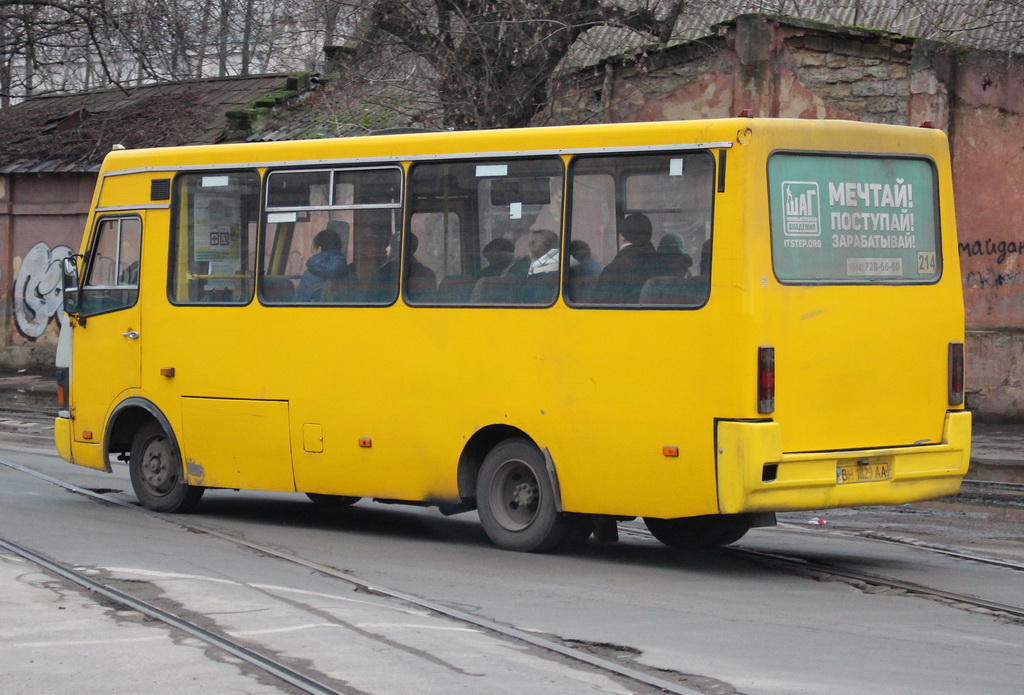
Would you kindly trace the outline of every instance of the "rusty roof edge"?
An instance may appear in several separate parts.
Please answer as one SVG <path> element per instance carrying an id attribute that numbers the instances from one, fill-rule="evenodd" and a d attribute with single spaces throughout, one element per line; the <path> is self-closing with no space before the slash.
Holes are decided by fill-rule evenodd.
<path id="1" fill-rule="evenodd" d="M 164 89 L 178 85 L 205 84 L 224 82 L 235 82 L 278 78 L 285 79 L 301 73 L 284 72 L 280 73 L 265 73 L 255 74 L 167 81 L 147 83 L 128 87 L 120 86 L 114 86 L 77 92 L 55 93 L 35 95 L 28 97 L 23 101 L 9 107 L 16 108 L 22 104 L 50 100 L 87 97 L 93 95 L 101 95 L 119 92 L 130 98 L 134 92 L 158 89 Z"/>
<path id="2" fill-rule="evenodd" d="M 241 83 L 259 80 L 278 83 L 275 89 L 269 84 L 266 92 L 257 89 L 254 93 L 259 95 L 240 110 L 236 103 L 228 101 L 213 104 L 208 127 L 203 129 L 205 143 L 245 140 L 251 130 L 251 124 L 264 115 L 275 112 L 295 99 L 315 90 L 320 76 L 305 72 L 278 73 L 157 83 L 140 86 L 124 96 L 122 103 L 128 103 L 139 91 L 150 91 L 156 94 L 174 87 L 200 84 Z M 34 173 L 94 173 L 99 171 L 104 153 L 87 155 L 80 159 L 55 157 L 40 153 L 35 156 L 23 152 L 10 161 L 0 161 L 0 174 Z M 10 108 L 13 116 L 22 104 L 37 105 L 43 102 L 63 99 L 69 102 L 73 113 L 88 108 L 90 96 L 108 97 L 119 90 L 114 88 L 61 95 L 47 95 L 34 97 Z M 199 144 L 182 142 L 173 144 Z M 120 136 L 114 135 L 115 143 Z"/>
<path id="3" fill-rule="evenodd" d="M 316 73 L 298 72 L 287 75 L 284 86 L 250 102 L 242 108 L 231 109 L 224 114 L 227 121 L 223 137 L 217 142 L 245 141 L 252 137 L 261 126 L 290 105 L 307 97 L 318 89 L 321 77 Z"/>

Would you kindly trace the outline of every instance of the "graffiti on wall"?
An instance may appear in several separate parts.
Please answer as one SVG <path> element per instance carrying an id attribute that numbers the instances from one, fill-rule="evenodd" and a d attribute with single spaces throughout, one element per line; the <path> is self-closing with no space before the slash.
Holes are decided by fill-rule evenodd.
<path id="1" fill-rule="evenodd" d="M 57 246 L 51 249 L 45 242 L 39 242 L 32 247 L 24 257 L 15 281 L 13 299 L 15 327 L 26 338 L 33 341 L 43 335 L 50 321 L 56 317 L 58 321 L 62 321 L 64 316 L 62 310 L 62 280 L 61 261 L 74 253 L 68 246 Z"/>
<path id="2" fill-rule="evenodd" d="M 1017 241 L 996 240 L 989 238 L 983 240 L 976 240 L 969 243 L 959 242 L 960 256 L 970 258 L 981 257 L 980 262 L 991 262 L 994 256 L 995 266 L 968 272 L 965 281 L 966 287 L 974 289 L 983 289 L 1024 284 L 1024 270 L 1016 269 L 1016 257 L 1024 252 L 1024 239 Z"/>

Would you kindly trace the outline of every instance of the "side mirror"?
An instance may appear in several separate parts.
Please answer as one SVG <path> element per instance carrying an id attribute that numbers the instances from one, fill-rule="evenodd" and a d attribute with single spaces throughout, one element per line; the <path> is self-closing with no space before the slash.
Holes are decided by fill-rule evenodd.
<path id="1" fill-rule="evenodd" d="M 65 312 L 70 315 L 81 313 L 81 297 L 79 285 L 79 274 L 77 261 L 75 256 L 70 256 L 65 258 L 61 261 L 63 300 L 63 307 Z"/>

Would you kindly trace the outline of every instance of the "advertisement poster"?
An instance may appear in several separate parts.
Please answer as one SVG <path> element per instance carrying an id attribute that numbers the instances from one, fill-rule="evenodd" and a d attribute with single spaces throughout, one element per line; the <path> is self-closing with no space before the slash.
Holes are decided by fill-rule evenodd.
<path id="1" fill-rule="evenodd" d="M 239 272 L 241 253 L 241 233 L 238 225 L 241 218 L 241 204 L 236 191 L 228 187 L 227 177 L 204 177 L 203 188 L 195 192 L 194 201 L 192 227 L 194 231 L 193 260 L 200 262 L 207 261 L 218 263 L 219 274 Z M 226 179 L 222 185 L 218 185 L 220 178 Z"/>
<path id="2" fill-rule="evenodd" d="M 776 275 L 782 282 L 868 283 L 927 283 L 938 279 L 941 260 L 938 253 L 938 222 L 933 165 L 927 160 L 910 158 L 788 154 L 773 154 L 768 165 L 773 261 Z"/>

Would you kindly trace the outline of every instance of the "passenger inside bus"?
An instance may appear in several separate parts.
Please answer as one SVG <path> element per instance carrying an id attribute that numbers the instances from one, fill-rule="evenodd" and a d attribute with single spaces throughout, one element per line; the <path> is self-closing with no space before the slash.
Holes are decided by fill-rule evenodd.
<path id="1" fill-rule="evenodd" d="M 528 243 L 528 251 L 531 262 L 526 274 L 526 282 L 522 285 L 521 302 L 527 304 L 548 304 L 557 296 L 560 259 L 560 239 L 558 234 L 551 230 L 540 229 L 531 231 Z"/>
<path id="2" fill-rule="evenodd" d="M 350 270 L 345 256 L 342 250 L 342 242 L 339 233 L 332 229 L 324 229 L 315 236 L 312 243 L 315 253 L 306 262 L 306 269 L 301 276 L 294 294 L 294 301 L 304 303 L 318 303 L 326 300 L 323 295 L 325 285 L 329 282 L 343 281 L 350 276 Z"/>
<path id="3" fill-rule="evenodd" d="M 417 260 L 415 256 L 419 241 L 417 236 L 410 232 L 407 236 L 407 262 L 406 266 L 407 290 L 409 297 L 418 302 L 428 302 L 432 300 L 437 288 L 436 275 L 431 269 Z M 402 237 L 401 233 L 395 233 L 391 237 L 386 250 L 388 260 L 375 271 L 370 286 L 371 300 L 384 302 L 392 299 L 399 273 L 399 256 Z"/>
<path id="4" fill-rule="evenodd" d="M 569 243 L 570 261 L 570 266 L 568 270 L 568 296 L 574 302 L 584 302 L 591 301 L 594 288 L 602 269 L 601 264 L 593 257 L 590 245 L 582 239 L 574 239 Z"/>
<path id="5" fill-rule="evenodd" d="M 569 270 L 570 278 L 575 276 L 582 277 L 598 277 L 602 270 L 600 265 L 593 257 L 590 245 L 585 241 L 581 239 L 575 239 L 570 242 L 569 249 L 570 255 L 573 262 Z"/>
<path id="6" fill-rule="evenodd" d="M 664 276 L 680 278 L 687 278 L 690 274 L 690 269 L 693 264 L 692 258 L 684 252 L 683 241 L 679 234 L 669 233 L 663 236 L 658 245 L 657 250 L 659 262 L 658 276 Z"/>
<path id="7" fill-rule="evenodd" d="M 559 237 L 555 232 L 545 229 L 531 231 L 528 245 L 528 249 L 531 261 L 527 274 L 528 278 L 557 272 L 559 268 Z"/>
<path id="8" fill-rule="evenodd" d="M 481 254 L 489 264 L 479 271 L 479 277 L 493 277 L 502 275 L 513 262 L 515 247 L 512 241 L 506 238 L 501 237 L 490 240 L 484 247 Z"/>
<path id="9" fill-rule="evenodd" d="M 651 241 L 653 231 L 650 219 L 645 214 L 631 214 L 626 217 L 618 227 L 619 251 L 602 271 L 595 289 L 596 300 L 603 303 L 626 304 L 637 303 L 644 285 L 647 280 L 658 275 L 660 270 L 658 253 Z"/>

